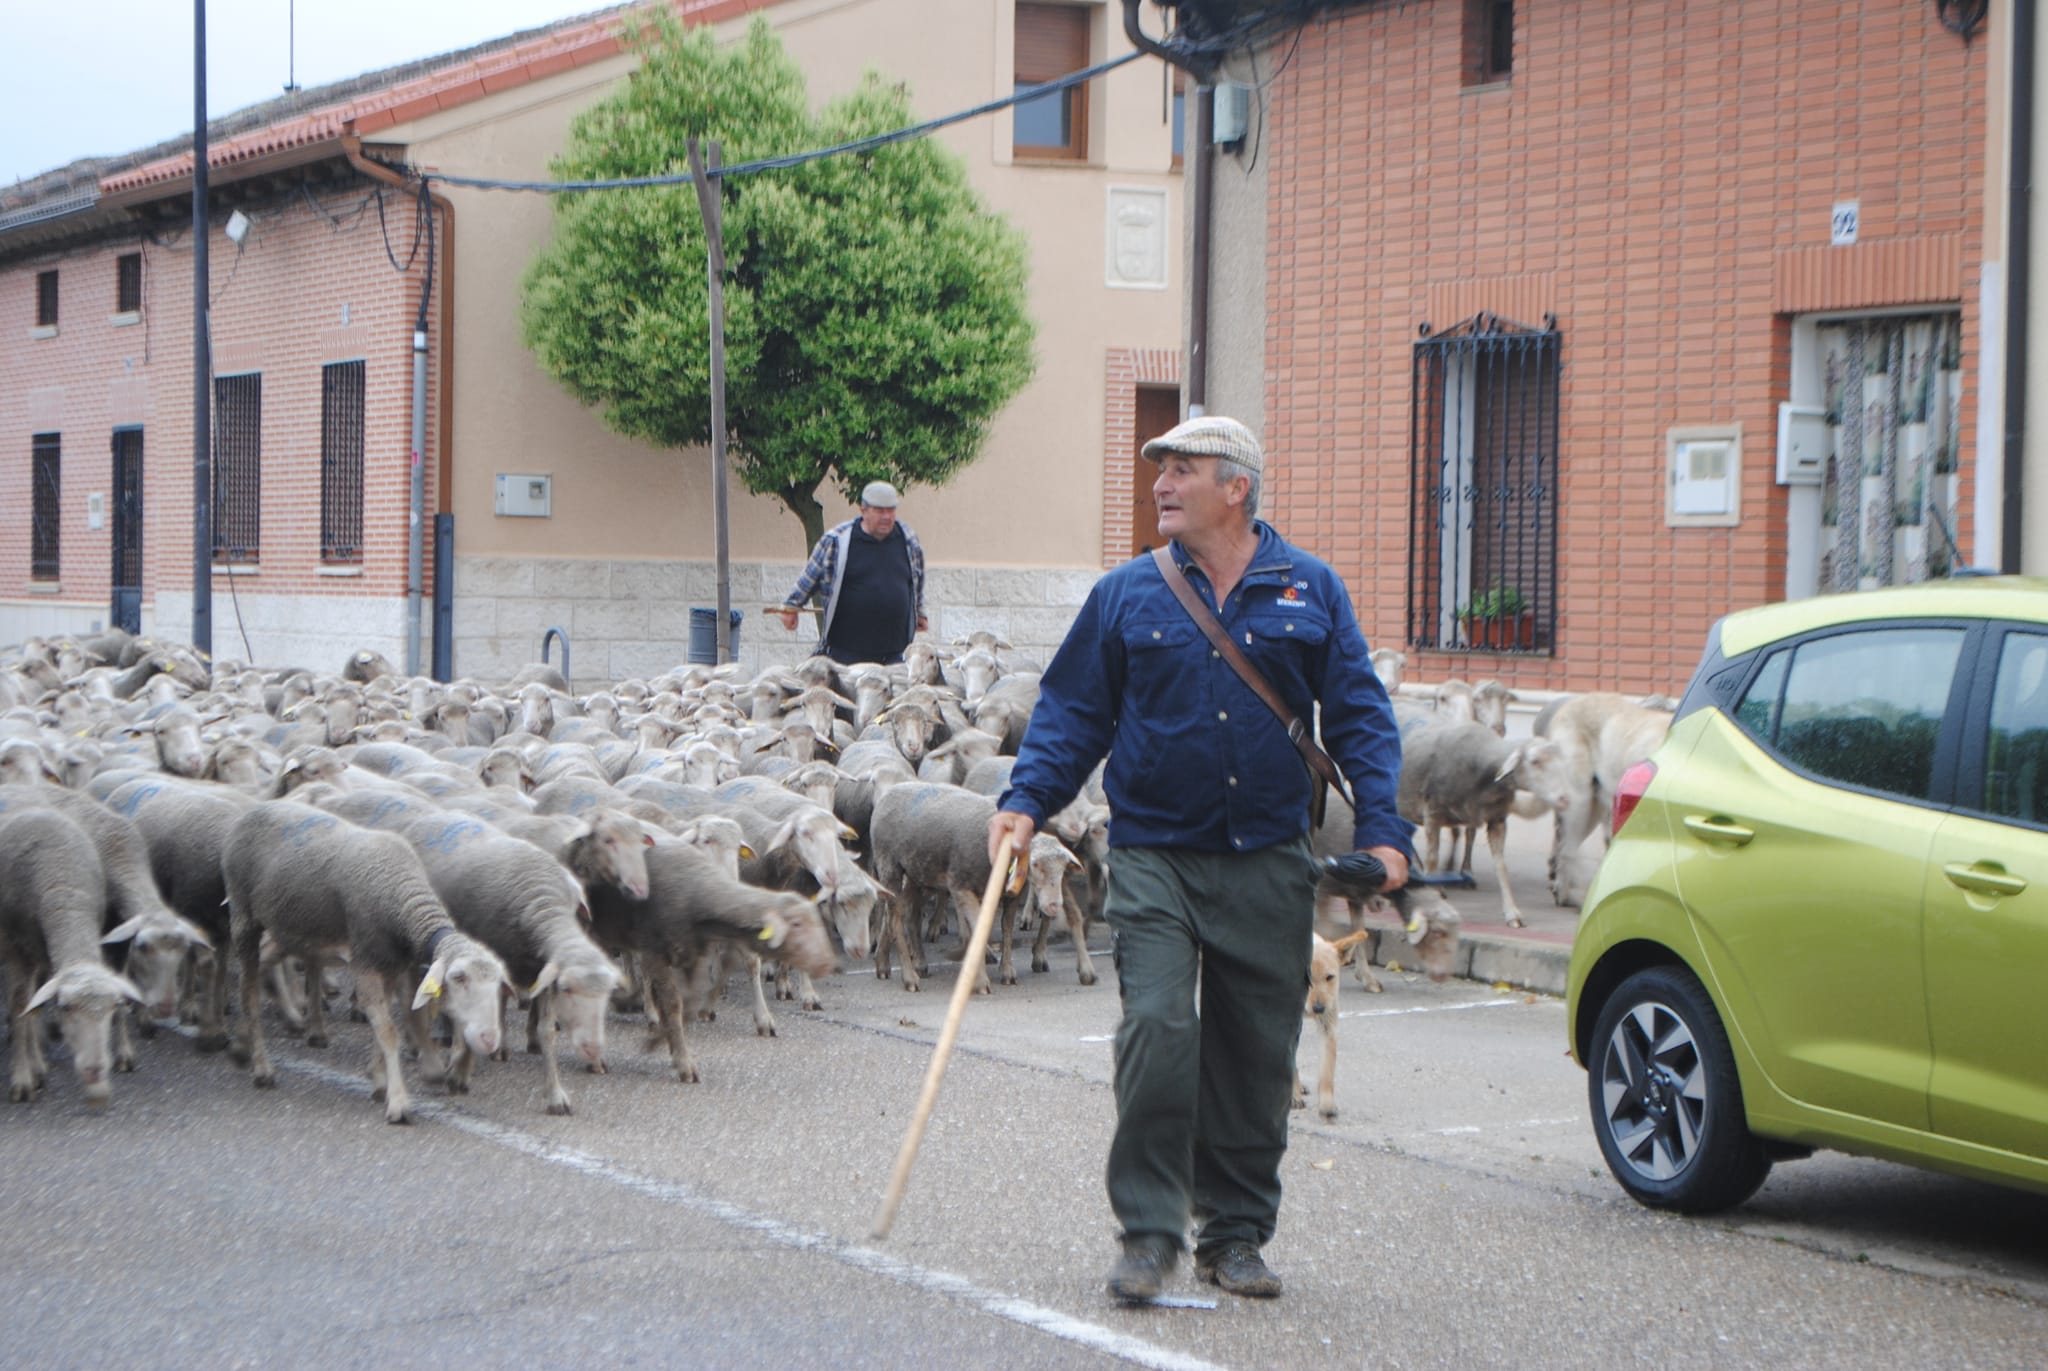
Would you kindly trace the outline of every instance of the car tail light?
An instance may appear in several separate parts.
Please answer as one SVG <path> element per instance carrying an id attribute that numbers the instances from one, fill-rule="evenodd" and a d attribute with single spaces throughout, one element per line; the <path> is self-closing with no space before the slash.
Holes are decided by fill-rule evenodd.
<path id="1" fill-rule="evenodd" d="M 1656 775 L 1656 765 L 1651 761 L 1645 760 L 1628 767 L 1621 776 L 1613 803 L 1612 830 L 1619 833 Z"/>

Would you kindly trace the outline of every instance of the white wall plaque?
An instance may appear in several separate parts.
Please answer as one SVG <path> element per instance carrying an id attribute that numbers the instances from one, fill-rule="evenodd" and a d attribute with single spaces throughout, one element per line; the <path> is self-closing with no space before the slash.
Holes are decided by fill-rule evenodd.
<path id="1" fill-rule="evenodd" d="M 1107 189 L 1106 283 L 1109 287 L 1164 290 L 1167 286 L 1167 193 L 1165 189 L 1113 187 Z"/>
<path id="2" fill-rule="evenodd" d="M 1851 200 L 1834 203 L 1831 215 L 1831 244 L 1836 246 L 1851 245 L 1857 243 L 1860 215 L 1860 201 Z"/>

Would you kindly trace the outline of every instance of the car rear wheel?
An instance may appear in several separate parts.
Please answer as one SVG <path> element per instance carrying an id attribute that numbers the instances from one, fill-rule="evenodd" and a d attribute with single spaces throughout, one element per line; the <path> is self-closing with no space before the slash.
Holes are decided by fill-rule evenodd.
<path id="1" fill-rule="evenodd" d="M 1660 966 L 1630 976 L 1604 1004 L 1594 1030 L 1588 1079 L 1595 1134 L 1608 1166 L 1624 1189 L 1645 1206 L 1707 1214 L 1732 1207 L 1752 1196 L 1768 1175 L 1772 1160 L 1761 1142 L 1748 1133 L 1739 1080 L 1722 1022 L 1700 983 L 1684 969 Z"/>

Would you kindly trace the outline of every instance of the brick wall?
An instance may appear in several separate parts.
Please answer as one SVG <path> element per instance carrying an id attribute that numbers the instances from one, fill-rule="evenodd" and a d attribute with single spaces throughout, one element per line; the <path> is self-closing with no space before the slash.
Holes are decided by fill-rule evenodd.
<path id="1" fill-rule="evenodd" d="M 1409 666 L 1417 677 L 1494 675 L 1526 687 L 1674 690 L 1689 675 L 1708 624 L 1728 609 L 1784 596 L 1785 496 L 1772 477 L 1777 405 L 1788 388 L 1792 312 L 1936 303 L 1961 307 L 1964 324 L 1964 546 L 1968 548 L 1978 390 L 1986 44 L 1963 45 L 1921 0 L 1796 7 L 1746 0 L 1714 5 L 1584 3 L 1517 5 L 1513 74 L 1507 84 L 1469 90 L 1461 82 L 1465 5 L 1410 3 L 1352 11 L 1303 28 L 1298 49 L 1267 91 L 1269 171 L 1266 378 L 1269 447 L 1320 460 L 1280 462 L 1273 480 L 1293 537 L 1328 557 L 1349 580 L 1374 643 L 1400 643 L 1406 615 L 1412 343 L 1422 323 L 1441 330 L 1483 309 L 1532 325 L 1555 312 L 1562 338 L 1558 640 L 1554 659 L 1431 654 Z M 1744 426 L 1743 521 L 1732 529 L 1665 528 L 1665 432 L 1677 424 Z M 1860 200 L 1859 245 L 1829 248 L 1830 207 Z"/>
<path id="2" fill-rule="evenodd" d="M 368 189 L 299 193 L 243 207 L 254 221 L 239 251 L 216 226 L 209 249 L 215 374 L 254 370 L 262 375 L 261 562 L 245 574 L 213 576 L 215 655 L 241 658 L 243 626 L 256 660 L 300 660 L 331 647 L 332 669 L 353 646 L 369 645 L 401 658 L 411 435 L 412 329 L 426 253 L 413 254 L 412 202 L 387 191 L 384 229 Z M 192 274 L 189 228 L 171 227 L 151 242 L 140 237 L 14 261 L 0 268 L 0 506 L 0 642 L 12 641 L 68 609 L 75 628 L 107 616 L 111 561 L 111 430 L 116 423 L 141 422 L 144 430 L 144 623 L 174 641 L 189 640 L 192 581 L 193 417 Z M 355 358 L 365 360 L 364 555 L 359 568 L 321 567 L 321 404 L 323 364 Z M 29 436 L 54 423 L 63 435 L 62 568 L 57 591 L 31 586 L 29 574 Z M 143 254 L 144 306 L 133 323 L 114 323 L 116 257 L 136 250 Z M 54 267 L 60 271 L 60 324 L 56 337 L 31 337 L 36 273 Z M 430 352 L 426 510 L 435 509 L 439 354 Z M 87 529 L 86 494 L 104 491 L 110 504 L 104 528 Z M 365 605 L 387 630 L 359 641 Z M 439 348 L 437 300 L 430 311 L 433 348 Z M 422 569 L 431 594 L 431 543 Z"/>

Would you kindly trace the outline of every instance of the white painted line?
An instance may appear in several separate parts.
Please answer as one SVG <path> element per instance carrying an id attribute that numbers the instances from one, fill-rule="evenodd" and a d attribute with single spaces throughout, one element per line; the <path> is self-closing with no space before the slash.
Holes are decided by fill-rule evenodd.
<path id="1" fill-rule="evenodd" d="M 1481 1128 L 1474 1126 L 1455 1126 L 1425 1131 L 1430 1135 L 1435 1136 L 1466 1135 L 1475 1135 L 1482 1132 Z"/>
<path id="2" fill-rule="evenodd" d="M 1440 1012 L 1447 1012 L 1524 1005 L 1526 1001 L 1519 999 L 1492 999 L 1486 1001 L 1455 1004 L 1418 1006 L 1394 1009 L 1340 1011 L 1339 1019 L 1373 1017 L 1387 1017 Z"/>
<path id="3" fill-rule="evenodd" d="M 1224 1371 L 1218 1365 L 1040 1305 L 975 1285 L 964 1277 L 923 1267 L 873 1248 L 857 1246 L 825 1234 L 812 1232 L 704 1195 L 680 1183 L 640 1175 L 603 1158 L 443 1105 L 414 1099 L 412 1111 L 513 1152 L 668 1203 L 762 1237 L 776 1245 L 827 1258 L 923 1292 L 969 1303 L 985 1312 L 1130 1363 L 1163 1371 Z M 372 1087 L 364 1076 L 281 1055 L 273 1056 L 274 1065 L 367 1098 Z"/>

